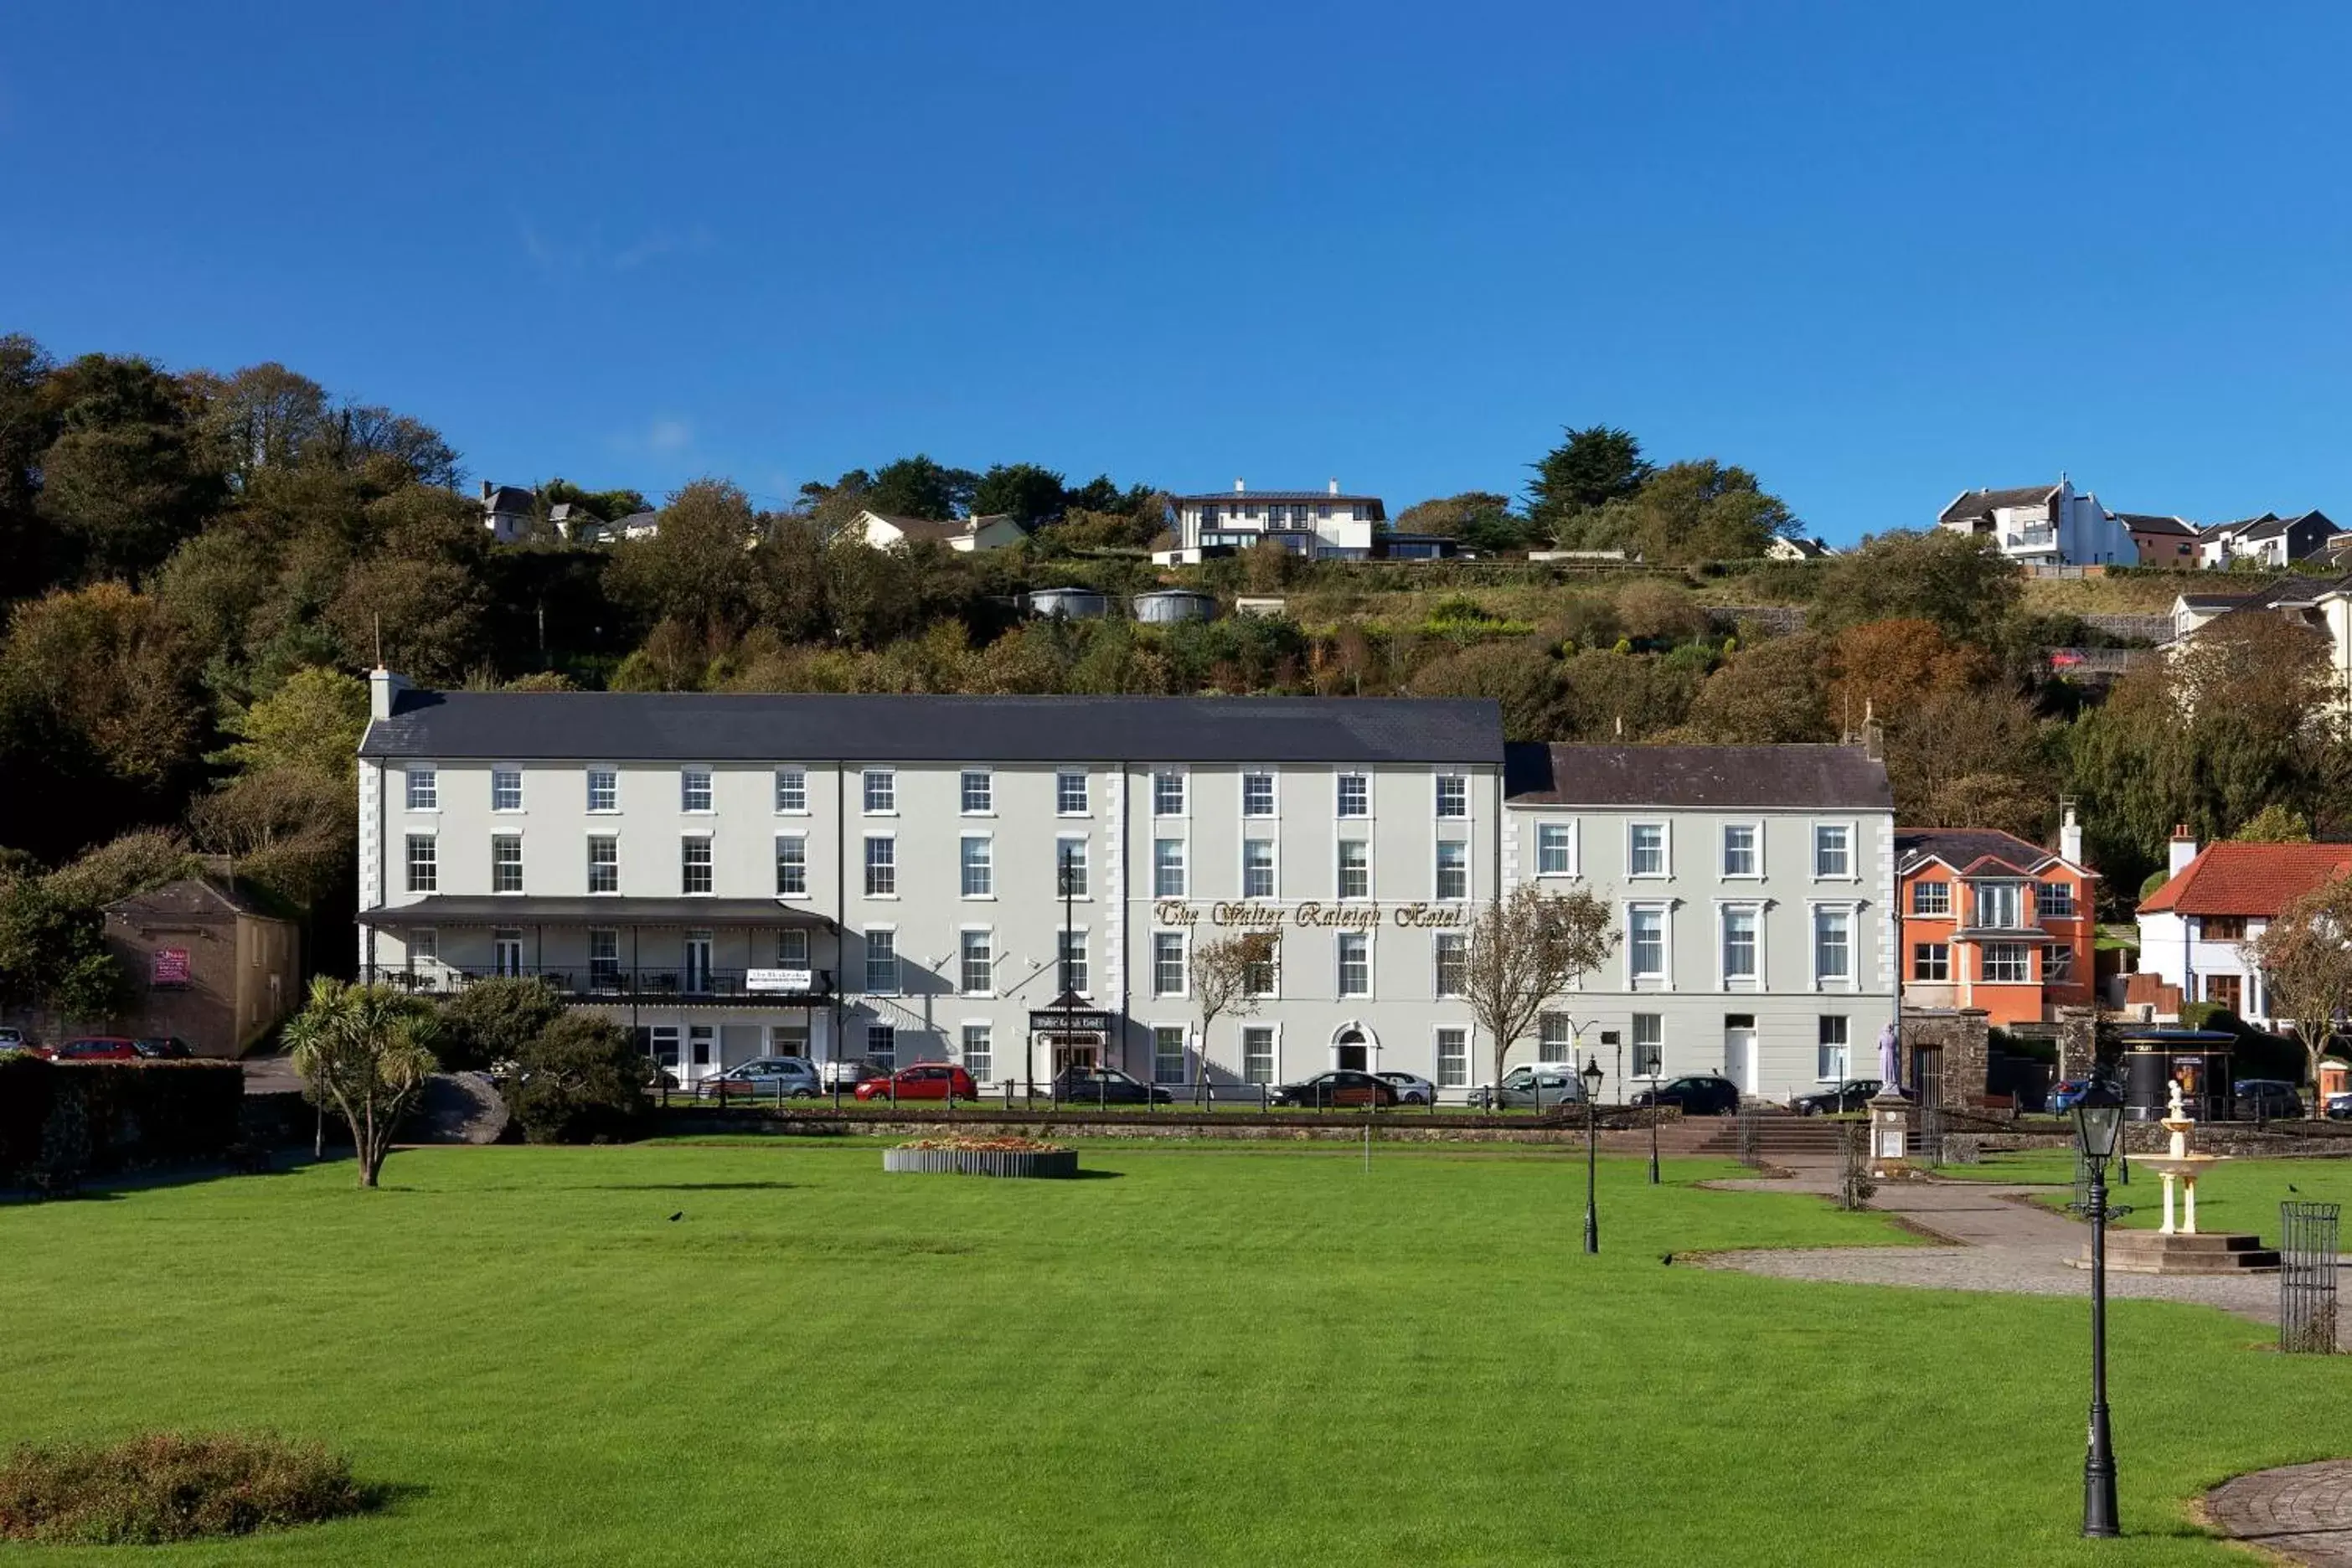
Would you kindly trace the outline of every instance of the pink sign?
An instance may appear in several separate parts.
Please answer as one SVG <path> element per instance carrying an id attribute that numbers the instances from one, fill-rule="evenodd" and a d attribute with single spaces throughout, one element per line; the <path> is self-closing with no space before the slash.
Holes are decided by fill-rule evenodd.
<path id="1" fill-rule="evenodd" d="M 156 986 L 186 986 L 191 981 L 191 969 L 189 952 L 186 949 L 163 948 L 155 951 L 152 961 L 152 984 Z"/>

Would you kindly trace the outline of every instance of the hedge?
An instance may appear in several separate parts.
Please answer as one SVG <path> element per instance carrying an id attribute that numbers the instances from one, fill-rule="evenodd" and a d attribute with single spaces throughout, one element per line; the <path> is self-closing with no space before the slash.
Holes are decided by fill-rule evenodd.
<path id="1" fill-rule="evenodd" d="M 210 1060 L 60 1064 L 16 1055 L 0 1061 L 0 1176 L 14 1177 L 59 1159 L 80 1169 L 106 1171 L 142 1164 L 219 1157 L 239 1141 L 244 1074 L 238 1063 Z"/>

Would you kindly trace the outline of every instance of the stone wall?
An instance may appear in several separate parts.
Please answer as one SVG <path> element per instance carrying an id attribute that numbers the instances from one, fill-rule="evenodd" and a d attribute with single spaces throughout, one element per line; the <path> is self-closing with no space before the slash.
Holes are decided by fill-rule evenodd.
<path id="1" fill-rule="evenodd" d="M 1940 1089 L 1944 1102 L 1954 1107 L 1982 1108 L 1986 1097 L 1989 1059 L 1989 1014 L 1981 1008 L 1949 1010 L 1905 1009 L 1901 1017 L 1901 1048 L 1904 1087 L 1914 1089 L 1918 1086 L 1917 1052 L 1923 1048 L 1940 1051 Z"/>
<path id="2" fill-rule="evenodd" d="M 2090 1007 L 2063 1006 L 2056 1009 L 2058 1018 L 2056 1079 L 2065 1081 L 2081 1081 L 2089 1077 L 2096 1058 L 2096 1011 Z"/>

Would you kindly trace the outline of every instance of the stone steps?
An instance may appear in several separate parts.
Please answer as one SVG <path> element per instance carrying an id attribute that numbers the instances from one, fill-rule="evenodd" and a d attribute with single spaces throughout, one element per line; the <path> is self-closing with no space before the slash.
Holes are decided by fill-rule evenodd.
<path id="1" fill-rule="evenodd" d="M 2110 1229 L 2107 1233 L 2107 1268 L 2117 1272 L 2172 1275 L 2215 1275 L 2277 1271 L 2282 1264 L 2279 1251 L 2264 1247 L 2257 1235 L 2237 1233 L 2165 1234 L 2154 1231 Z M 2074 1261 L 2076 1268 L 2089 1268 L 2088 1246 Z"/>

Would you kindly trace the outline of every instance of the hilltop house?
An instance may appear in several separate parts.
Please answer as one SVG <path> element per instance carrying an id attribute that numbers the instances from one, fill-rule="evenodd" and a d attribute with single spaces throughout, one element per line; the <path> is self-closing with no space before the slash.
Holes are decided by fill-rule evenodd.
<path id="1" fill-rule="evenodd" d="M 2201 850 L 2185 826 L 2177 828 L 2169 846 L 2169 879 L 2139 903 L 2139 974 L 2158 977 L 2156 986 L 2134 985 L 2132 1000 L 2154 1003 L 2160 1016 L 2175 1016 L 2184 1001 L 2218 1004 L 2259 1027 L 2274 1027 L 2266 987 L 2242 944 L 2258 936 L 2288 903 L 2352 868 L 2352 844 L 2221 842 Z"/>
<path id="2" fill-rule="evenodd" d="M 1376 525 L 1386 522 L 1384 505 L 1379 497 L 1342 493 L 1335 479 L 1325 491 L 1285 490 L 1248 492 L 1243 480 L 1235 479 L 1234 490 L 1172 497 L 1178 516 L 1174 547 L 1155 552 L 1155 561 L 1162 564 L 1195 563 L 1207 552 L 1245 548 L 1270 540 L 1297 554 L 1320 559 L 1369 559 L 1374 554 Z"/>
<path id="3" fill-rule="evenodd" d="M 1955 531 L 1994 538 L 2003 556 L 2021 564 L 2042 566 L 2133 563 L 2139 560 L 2138 548 L 2121 520 L 2105 510 L 2093 494 L 2075 491 L 2063 474 L 2056 484 L 1997 489 L 1983 489 L 1960 494 L 1939 513 L 1937 526 Z"/>
<path id="4" fill-rule="evenodd" d="M 2059 851 L 2053 852 L 2001 831 L 1978 828 L 1898 828 L 1895 835 L 1897 903 L 1904 961 L 1903 1002 L 1907 1008 L 1983 1008 L 1995 1027 L 2051 1021 L 2059 1006 L 2092 1005 L 2094 973 L 2094 873 L 2083 861 L 2080 828 L 2071 805 L 2065 810 Z"/>
<path id="5" fill-rule="evenodd" d="M 2210 568 L 2226 568 L 2240 559 L 2275 568 L 2325 554 L 2330 541 L 2343 531 L 2323 513 L 2314 509 L 2291 519 L 2266 512 L 2257 517 L 2210 525 L 2200 531 L 2198 537 L 2199 564 Z"/>
<path id="6" fill-rule="evenodd" d="M 2137 552 L 2137 563 L 2143 566 L 2196 567 L 2200 564 L 2199 550 L 2199 526 L 2180 517 L 2147 514 L 2117 513 L 2116 519 L 2125 528 Z"/>
<path id="7" fill-rule="evenodd" d="M 529 538 L 537 512 L 538 496 L 532 489 L 495 483 L 486 479 L 480 482 L 479 498 L 484 514 L 484 524 L 496 543 L 514 543 Z"/>
<path id="8" fill-rule="evenodd" d="M 928 541 L 937 542 L 954 552 L 967 553 L 1015 546 L 1028 538 L 1028 531 L 1012 514 L 1004 513 L 942 521 L 886 514 L 864 509 L 851 523 L 870 548 L 886 549 L 897 544 Z"/>

